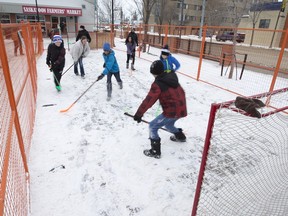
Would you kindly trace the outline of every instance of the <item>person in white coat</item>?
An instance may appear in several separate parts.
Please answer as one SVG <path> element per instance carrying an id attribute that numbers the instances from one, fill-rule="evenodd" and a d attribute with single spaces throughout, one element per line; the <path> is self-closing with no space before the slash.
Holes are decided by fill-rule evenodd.
<path id="1" fill-rule="evenodd" d="M 87 57 L 90 51 L 90 47 L 86 36 L 82 36 L 80 40 L 79 39 L 71 49 L 71 52 L 70 52 L 74 61 L 74 71 L 75 75 L 79 76 L 78 69 L 78 64 L 79 62 L 81 77 L 84 78 L 85 76 L 85 74 L 83 64 L 83 58 Z"/>

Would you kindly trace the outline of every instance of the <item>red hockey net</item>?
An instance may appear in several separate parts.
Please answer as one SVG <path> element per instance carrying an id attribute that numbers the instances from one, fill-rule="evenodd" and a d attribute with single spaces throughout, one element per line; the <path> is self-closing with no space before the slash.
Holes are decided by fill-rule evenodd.
<path id="1" fill-rule="evenodd" d="M 267 105 L 259 110 L 261 118 L 252 117 L 244 111 L 235 107 L 235 101 L 218 104 L 212 104 L 206 138 L 194 201 L 192 215 L 235 215 L 252 215 L 256 216 L 269 215 L 288 215 L 288 189 L 287 185 L 288 177 L 288 87 L 274 92 L 258 95 L 250 98 L 257 98 Z"/>

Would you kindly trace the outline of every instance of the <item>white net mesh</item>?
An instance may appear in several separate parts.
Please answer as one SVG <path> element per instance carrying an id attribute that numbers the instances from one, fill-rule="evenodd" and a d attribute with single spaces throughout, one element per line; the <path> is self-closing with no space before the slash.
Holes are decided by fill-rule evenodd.
<path id="1" fill-rule="evenodd" d="M 262 114 L 262 118 L 254 118 L 243 114 L 244 112 L 235 108 L 234 103 L 225 104 L 221 104 L 216 113 L 206 164 L 197 209 L 197 215 L 260 215 L 288 215 L 288 148 L 288 91 L 285 89 L 270 97 L 264 94 L 261 98 L 257 97 L 265 103 L 269 99 L 269 106 L 257 110 Z"/>

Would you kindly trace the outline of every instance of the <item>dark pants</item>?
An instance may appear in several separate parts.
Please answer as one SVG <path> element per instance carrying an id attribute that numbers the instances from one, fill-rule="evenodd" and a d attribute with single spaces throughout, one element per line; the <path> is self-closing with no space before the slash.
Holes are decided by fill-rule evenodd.
<path id="1" fill-rule="evenodd" d="M 120 77 L 120 72 L 114 73 L 109 72 L 107 75 L 107 90 L 108 98 L 111 97 L 112 91 L 112 84 L 111 79 L 113 74 L 116 79 L 119 85 L 122 86 L 122 81 Z M 120 88 L 122 88 L 121 86 Z"/>
<path id="2" fill-rule="evenodd" d="M 53 70 L 54 82 L 56 86 L 60 86 L 60 83 L 62 75 L 63 70 L 59 71 L 60 70 Z"/>
<path id="3" fill-rule="evenodd" d="M 130 55 L 131 54 L 127 54 L 127 59 L 126 63 L 128 64 L 131 57 L 132 61 L 132 64 L 136 63 L 135 62 L 135 52 L 134 52 Z"/>
<path id="4" fill-rule="evenodd" d="M 115 79 L 116 77 L 117 82 L 122 82 L 121 78 L 120 77 L 120 72 L 114 73 L 109 72 L 107 75 L 107 84 L 112 82 L 111 81 L 112 75 L 114 75 Z"/>
<path id="5" fill-rule="evenodd" d="M 13 40 L 14 46 L 14 55 L 17 56 L 17 51 L 19 47 L 20 55 L 24 55 L 23 54 L 22 44 L 21 41 L 17 40 Z"/>
<path id="6" fill-rule="evenodd" d="M 85 75 L 83 64 L 83 59 L 81 56 L 78 61 L 76 61 L 78 62 L 74 64 L 74 72 L 75 74 L 79 74 L 78 71 L 78 64 L 79 62 L 80 70 L 81 75 Z"/>

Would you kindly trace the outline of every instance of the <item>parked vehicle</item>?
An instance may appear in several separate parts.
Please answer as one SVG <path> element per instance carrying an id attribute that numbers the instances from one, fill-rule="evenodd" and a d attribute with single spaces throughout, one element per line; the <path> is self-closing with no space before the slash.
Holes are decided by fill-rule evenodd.
<path id="1" fill-rule="evenodd" d="M 228 31 L 230 32 L 222 32 L 221 34 L 221 32 L 216 36 L 216 40 L 219 41 L 224 41 L 224 42 L 228 40 L 233 41 L 234 33 L 233 31 Z M 245 38 L 245 33 L 238 33 L 238 31 L 236 37 L 235 35 L 236 39 L 236 43 L 237 42 L 239 43 L 244 42 Z"/>

